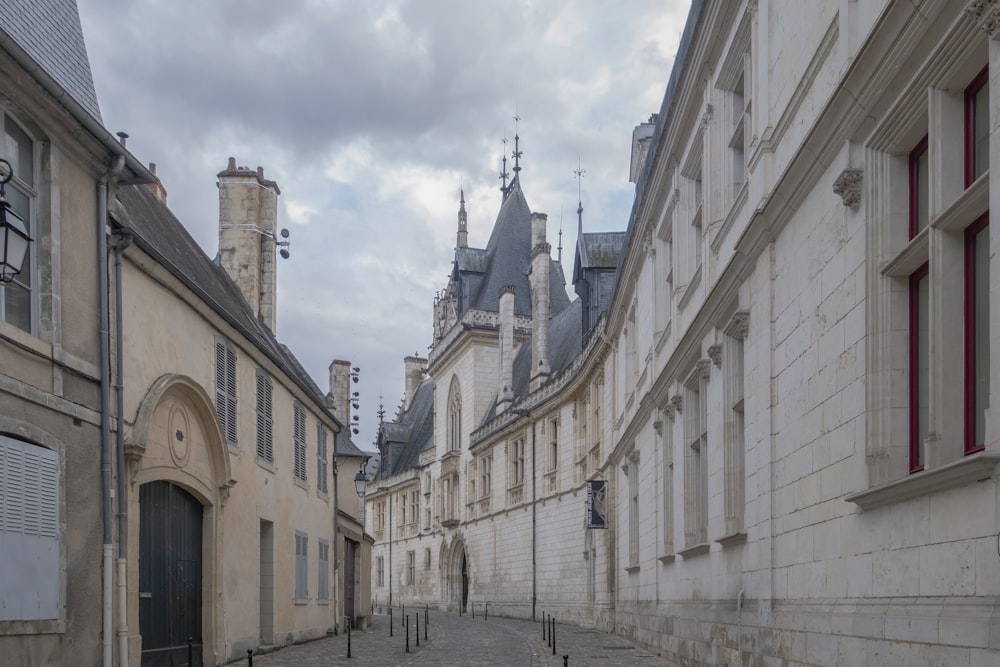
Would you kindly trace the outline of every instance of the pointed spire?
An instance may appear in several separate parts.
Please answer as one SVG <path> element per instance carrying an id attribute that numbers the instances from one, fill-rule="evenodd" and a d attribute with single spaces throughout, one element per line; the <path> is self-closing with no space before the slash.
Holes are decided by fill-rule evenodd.
<path id="1" fill-rule="evenodd" d="M 557 257 L 557 261 L 561 264 L 562 246 L 562 238 L 563 234 L 562 225 L 562 216 L 560 216 L 560 225 L 558 233 L 558 240 L 559 238 L 557 249 L 558 252 Z"/>
<path id="2" fill-rule="evenodd" d="M 464 192 L 464 188 L 460 188 L 460 207 L 458 213 L 457 247 L 464 248 L 468 246 L 467 215 L 465 207 Z"/>
<path id="3" fill-rule="evenodd" d="M 514 115 L 515 129 L 515 147 L 512 156 L 516 165 L 512 168 L 516 178 L 521 169 L 519 162 L 522 153 L 519 149 L 519 137 L 517 125 L 520 120 L 520 115 Z"/>
<path id="4" fill-rule="evenodd" d="M 507 161 L 506 154 L 506 143 L 507 145 L 506 131 L 504 131 L 504 135 L 502 141 L 504 147 L 502 151 L 502 165 L 501 172 L 499 177 L 502 181 L 502 185 L 500 189 L 502 193 L 502 198 L 504 202 L 509 194 L 510 190 L 507 184 L 507 180 L 509 176 L 506 166 Z"/>
<path id="5" fill-rule="evenodd" d="M 576 176 L 578 181 L 578 207 L 577 211 L 578 215 L 578 237 L 582 236 L 583 232 L 582 217 L 583 210 L 582 203 L 582 177 L 585 175 L 586 171 L 582 169 L 582 166 L 578 158 L 578 169 L 573 172 Z"/>

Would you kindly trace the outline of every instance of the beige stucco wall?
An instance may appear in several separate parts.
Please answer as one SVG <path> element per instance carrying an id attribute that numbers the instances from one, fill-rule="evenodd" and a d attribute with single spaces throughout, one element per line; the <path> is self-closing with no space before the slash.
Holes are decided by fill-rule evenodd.
<path id="1" fill-rule="evenodd" d="M 78 131 L 75 121 L 43 93 L 0 50 L 0 89 L 5 93 L 0 108 L 20 123 L 36 143 L 36 198 L 34 202 L 32 257 L 38 272 L 33 279 L 34 304 L 33 329 L 29 334 L 0 320 L 0 433 L 58 452 L 60 471 L 61 570 L 51 575 L 58 578 L 62 609 L 58 618 L 50 621 L 0 622 L 0 653 L 6 663 L 22 665 L 96 664 L 100 661 L 102 525 L 101 521 L 97 298 L 97 166 L 107 160 L 103 150 Z"/>
<path id="2" fill-rule="evenodd" d="M 134 650 L 139 650 L 137 613 L 138 485 L 158 478 L 175 481 L 194 493 L 206 506 L 203 618 L 207 664 L 219 664 L 259 645 L 260 521 L 273 522 L 274 588 L 274 644 L 284 644 L 324 635 L 333 628 L 336 607 L 333 565 L 333 481 L 331 475 L 328 494 L 318 492 L 316 482 L 317 415 L 308 398 L 255 349 L 201 304 L 189 304 L 186 290 L 133 246 L 126 254 L 123 284 L 126 406 L 130 442 L 146 450 L 129 473 L 130 514 L 129 611 Z M 221 334 L 231 341 L 237 352 L 238 445 L 225 445 L 214 415 L 214 336 Z M 257 461 L 255 441 L 255 385 L 257 367 L 264 367 L 273 377 L 274 465 Z M 306 482 L 293 477 L 292 415 L 295 399 L 306 407 Z M 309 599 L 295 601 L 295 530 L 308 534 Z M 318 542 L 321 538 L 331 542 L 330 600 L 318 600 Z M 187 456 L 177 456 L 172 419 L 189 425 L 193 435 Z M 149 390 L 163 384 L 184 388 L 182 402 L 169 389 L 160 396 Z M 324 417 L 331 449 L 333 421 Z M 146 430 L 143 414 L 152 413 Z"/>

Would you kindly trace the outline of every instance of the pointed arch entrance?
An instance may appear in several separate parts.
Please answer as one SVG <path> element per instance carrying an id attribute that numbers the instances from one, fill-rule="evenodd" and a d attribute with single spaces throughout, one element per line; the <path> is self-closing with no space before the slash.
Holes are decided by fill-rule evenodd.
<path id="1" fill-rule="evenodd" d="M 456 538 L 448 551 L 448 557 L 441 562 L 445 563 L 444 580 L 444 600 L 450 608 L 454 608 L 463 611 L 467 610 L 469 595 L 471 587 L 471 566 L 464 540 Z"/>

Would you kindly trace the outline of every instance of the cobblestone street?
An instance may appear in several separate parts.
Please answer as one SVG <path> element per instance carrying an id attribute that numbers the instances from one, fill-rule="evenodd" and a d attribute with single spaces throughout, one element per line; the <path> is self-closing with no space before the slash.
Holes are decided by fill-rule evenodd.
<path id="1" fill-rule="evenodd" d="M 253 658 L 254 667 L 313 667 L 348 664 L 360 667 L 400 667 L 412 665 L 452 667 L 558 667 L 564 664 L 563 656 L 568 656 L 567 664 L 571 667 L 668 667 L 670 663 L 650 652 L 615 636 L 575 626 L 556 624 L 556 655 L 542 634 L 542 622 L 466 615 L 431 611 L 426 641 L 423 612 L 420 613 L 420 646 L 416 645 L 414 616 L 410 615 L 410 653 L 405 652 L 406 637 L 397 610 L 394 616 L 394 633 L 389 637 L 389 616 L 375 616 L 370 631 L 353 633 L 351 639 L 352 658 L 347 658 L 347 636 L 340 635 L 282 649 Z M 238 665 L 247 663 L 245 659 L 231 664 Z"/>

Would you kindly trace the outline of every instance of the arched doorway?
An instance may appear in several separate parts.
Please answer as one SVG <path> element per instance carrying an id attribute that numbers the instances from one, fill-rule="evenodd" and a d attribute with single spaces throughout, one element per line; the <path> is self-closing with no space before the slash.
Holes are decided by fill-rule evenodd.
<path id="1" fill-rule="evenodd" d="M 469 585 L 467 557 L 463 549 L 461 565 L 461 608 L 464 612 L 467 608 L 469 589 Z"/>
<path id="2" fill-rule="evenodd" d="M 143 638 L 141 664 L 145 667 L 169 667 L 188 664 L 188 640 L 192 643 L 193 667 L 202 665 L 202 552 L 203 506 L 195 497 L 180 487 L 165 481 L 154 481 L 140 486 L 139 610 L 140 632 Z"/>

